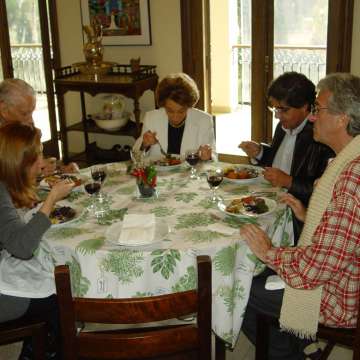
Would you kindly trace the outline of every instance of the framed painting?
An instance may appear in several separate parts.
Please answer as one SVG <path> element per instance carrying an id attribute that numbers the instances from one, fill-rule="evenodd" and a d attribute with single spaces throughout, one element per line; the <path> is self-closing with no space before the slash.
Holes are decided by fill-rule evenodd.
<path id="1" fill-rule="evenodd" d="M 103 25 L 103 45 L 151 45 L 151 36 L 150 19 L 149 0 L 81 0 L 82 25 L 89 25 L 92 19 L 95 18 Z"/>

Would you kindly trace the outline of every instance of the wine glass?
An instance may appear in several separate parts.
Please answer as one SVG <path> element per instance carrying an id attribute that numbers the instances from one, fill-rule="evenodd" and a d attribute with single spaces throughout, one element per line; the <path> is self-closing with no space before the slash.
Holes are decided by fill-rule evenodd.
<path id="1" fill-rule="evenodd" d="M 92 179 L 96 182 L 98 182 L 101 184 L 101 188 L 104 183 L 107 176 L 107 170 L 106 166 L 98 165 L 91 167 L 91 175 Z M 105 208 L 107 204 L 108 199 L 106 195 L 100 190 L 96 195 L 97 202 L 96 207 L 96 213 L 101 214 L 101 213 L 105 213 Z"/>
<path id="2" fill-rule="evenodd" d="M 210 187 L 212 193 L 211 194 L 210 201 L 213 203 L 217 203 L 217 202 L 222 199 L 218 196 L 217 197 L 216 191 L 223 179 L 223 170 L 218 168 L 216 169 L 212 169 L 208 170 L 206 174 L 207 176 L 207 181 Z"/>
<path id="3" fill-rule="evenodd" d="M 87 208 L 90 212 L 94 212 L 95 210 L 96 195 L 100 192 L 101 186 L 101 181 L 93 180 L 92 178 L 88 178 L 84 184 L 84 188 L 86 192 L 90 195 L 91 199 L 89 206 Z"/>
<path id="4" fill-rule="evenodd" d="M 200 159 L 199 154 L 197 149 L 195 150 L 190 150 L 186 151 L 185 158 L 185 159 L 191 167 L 190 175 L 190 179 L 198 179 L 197 172 L 195 167 L 199 161 Z"/>

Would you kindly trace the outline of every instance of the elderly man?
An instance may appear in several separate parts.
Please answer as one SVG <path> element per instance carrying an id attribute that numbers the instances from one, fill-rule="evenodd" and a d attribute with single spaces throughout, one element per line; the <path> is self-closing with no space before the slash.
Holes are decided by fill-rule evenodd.
<path id="1" fill-rule="evenodd" d="M 29 125 L 33 125 L 33 120 L 32 115 L 36 105 L 36 94 L 33 88 L 23 80 L 19 79 L 6 79 L 0 83 L 0 125 L 7 122 L 18 121 Z M 56 169 L 56 158 L 48 158 L 44 159 L 43 168 L 43 173 L 46 175 L 53 173 Z M 74 163 L 69 164 L 60 166 L 63 172 L 76 172 L 79 170 L 77 165 Z"/>
<path id="2" fill-rule="evenodd" d="M 280 322 L 282 329 L 289 332 L 281 332 L 275 328 L 271 328 L 270 359 L 304 359 L 303 348 L 309 341 L 300 338 L 308 339 L 316 335 L 318 322 L 335 327 L 355 327 L 359 297 L 360 281 L 360 131 L 360 78 L 349 74 L 336 73 L 328 75 L 317 84 L 319 92 L 310 119 L 314 124 L 314 139 L 327 145 L 333 149 L 336 155 L 318 182 L 310 201 L 307 211 L 297 199 L 290 195 L 284 196 L 284 202 L 289 205 L 300 220 L 305 220 L 298 247 L 290 248 L 274 248 L 266 234 L 256 225 L 246 225 L 241 230 L 241 234 L 256 256 L 277 272 L 286 284 L 285 290 L 269 291 L 264 290 L 264 278 L 254 280 L 244 320 L 243 331 L 253 343 L 256 329 L 255 322 L 256 314 L 260 312 L 280 317 Z M 299 338 L 289 334 L 298 334 Z"/>
<path id="3" fill-rule="evenodd" d="M 243 142 L 239 145 L 255 163 L 265 167 L 264 177 L 274 185 L 287 188 L 289 192 L 298 198 L 306 205 L 312 193 L 314 181 L 321 176 L 327 165 L 329 158 L 334 157 L 334 153 L 326 146 L 313 140 L 313 124 L 309 122 L 310 108 L 313 104 L 315 99 L 315 86 L 305 75 L 295 72 L 286 72 L 274 80 L 269 86 L 267 94 L 270 109 L 279 120 L 271 146 L 250 141 Z M 301 232 L 302 224 L 294 219 L 294 233 L 296 243 Z"/>

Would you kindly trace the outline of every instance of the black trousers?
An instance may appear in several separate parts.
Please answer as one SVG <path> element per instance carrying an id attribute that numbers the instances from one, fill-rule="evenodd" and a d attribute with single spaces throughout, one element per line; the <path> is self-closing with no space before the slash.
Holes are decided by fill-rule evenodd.
<path id="1" fill-rule="evenodd" d="M 51 296 L 46 298 L 34 298 L 30 299 L 30 303 L 25 315 L 31 318 L 46 322 L 48 330 L 48 334 L 46 344 L 46 359 L 61 359 L 61 337 L 58 307 L 56 295 Z M 32 359 L 32 345 L 30 339 L 26 339 L 23 344 L 22 352 L 19 359 L 25 360 Z"/>
<path id="2" fill-rule="evenodd" d="M 256 318 L 258 313 L 262 313 L 279 319 L 283 295 L 283 290 L 265 290 L 265 283 L 268 276 L 274 274 L 273 270 L 267 269 L 263 273 L 253 279 L 250 295 L 243 322 L 242 329 L 247 338 L 256 346 L 256 326 L 257 328 Z M 274 360 L 293 360 L 304 359 L 305 357 L 303 353 L 304 348 L 312 341 L 309 340 L 301 339 L 289 333 L 280 331 L 279 327 L 275 325 L 270 325 L 269 337 L 269 359 Z"/>

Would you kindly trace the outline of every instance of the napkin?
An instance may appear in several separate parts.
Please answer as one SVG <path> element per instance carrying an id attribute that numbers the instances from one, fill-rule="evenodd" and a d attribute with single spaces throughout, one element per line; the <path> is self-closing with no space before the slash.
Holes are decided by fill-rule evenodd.
<path id="1" fill-rule="evenodd" d="M 283 280 L 277 275 L 272 275 L 268 277 L 265 284 L 265 289 L 268 290 L 278 290 L 283 289 L 285 288 L 285 284 Z"/>
<path id="2" fill-rule="evenodd" d="M 155 214 L 128 214 L 124 216 L 122 229 L 118 241 L 119 244 L 132 246 L 137 245 L 144 245 L 152 243 L 154 241 L 155 233 Z"/>

